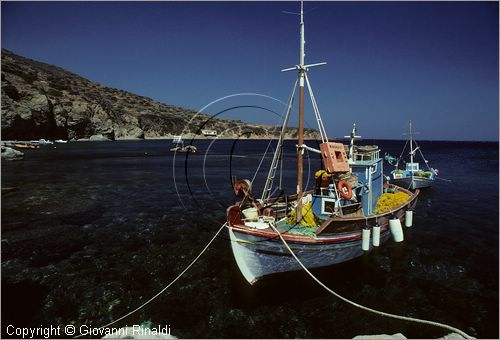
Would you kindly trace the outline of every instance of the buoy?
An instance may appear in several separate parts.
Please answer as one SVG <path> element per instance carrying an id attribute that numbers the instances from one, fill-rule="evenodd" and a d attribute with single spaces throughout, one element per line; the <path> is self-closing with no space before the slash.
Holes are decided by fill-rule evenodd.
<path id="1" fill-rule="evenodd" d="M 412 210 L 407 210 L 405 213 L 405 225 L 406 227 L 410 227 L 412 226 L 412 222 L 413 212 Z"/>
<path id="2" fill-rule="evenodd" d="M 380 244 L 380 225 L 378 224 L 373 227 L 373 245 L 374 247 L 378 247 Z"/>
<path id="3" fill-rule="evenodd" d="M 389 219 L 389 226 L 393 237 L 395 242 L 402 242 L 404 239 L 404 237 L 400 220 L 396 217 Z"/>
<path id="4" fill-rule="evenodd" d="M 370 234 L 370 230 L 368 226 L 366 226 L 362 231 L 362 248 L 364 251 L 368 251 L 369 250 Z"/>
<path id="5" fill-rule="evenodd" d="M 337 185 L 337 188 L 340 195 L 343 199 L 347 201 L 351 199 L 353 195 L 352 189 L 350 185 L 348 184 L 346 180 L 340 180 Z"/>

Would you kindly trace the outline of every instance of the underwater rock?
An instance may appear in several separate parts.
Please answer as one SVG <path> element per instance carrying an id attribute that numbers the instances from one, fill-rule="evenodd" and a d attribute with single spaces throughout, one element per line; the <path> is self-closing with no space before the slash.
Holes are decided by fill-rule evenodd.
<path id="1" fill-rule="evenodd" d="M 24 157 L 24 153 L 9 147 L 2 146 L 1 149 L 1 159 L 4 160 L 22 160 Z"/>

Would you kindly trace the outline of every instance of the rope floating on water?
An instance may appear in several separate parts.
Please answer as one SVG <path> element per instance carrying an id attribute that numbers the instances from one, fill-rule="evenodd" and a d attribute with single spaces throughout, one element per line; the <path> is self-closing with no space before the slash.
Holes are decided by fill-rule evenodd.
<path id="1" fill-rule="evenodd" d="M 99 327 L 96 329 L 101 329 L 106 328 L 118 322 L 135 313 L 150 303 L 157 298 L 163 293 L 180 278 L 189 270 L 206 251 L 227 224 L 227 221 L 219 229 L 208 243 L 198 255 L 176 278 L 146 302 L 141 305 L 128 313 L 117 319 L 105 325 Z M 79 338 L 83 336 L 83 334 L 78 335 L 72 338 Z"/>
<path id="2" fill-rule="evenodd" d="M 438 177 L 434 177 L 438 180 L 441 180 L 447 182 L 452 182 L 452 180 L 451 179 L 447 179 Z"/>
<path id="3" fill-rule="evenodd" d="M 328 287 L 309 271 L 298 258 L 284 239 L 282 235 L 273 224 L 270 224 L 271 228 L 276 232 L 287 249 L 306 273 L 322 287 L 336 297 L 356 307 L 376 314 L 401 320 L 425 324 L 443 328 L 450 330 L 462 336 L 467 339 L 474 339 L 474 338 L 457 328 L 441 323 L 422 319 L 407 317 L 376 310 L 362 305 L 345 298 Z M 176 278 L 146 302 L 128 313 L 113 321 L 105 325 L 98 327 L 98 329 L 106 328 L 118 322 L 135 313 L 156 299 L 162 294 L 188 271 L 206 251 L 227 224 L 226 221 L 220 228 L 199 254 L 195 258 Z M 79 338 L 83 336 L 83 334 L 78 335 L 72 338 Z"/>
<path id="4" fill-rule="evenodd" d="M 467 339 L 475 339 L 466 333 L 459 329 L 446 324 L 428 320 L 409 317 L 398 315 L 376 310 L 362 305 L 352 301 L 348 299 L 337 293 L 327 286 L 311 273 L 298 258 L 289 246 L 285 240 L 282 235 L 276 228 L 273 224 L 269 224 L 272 228 L 278 235 L 281 240 L 285 246 L 297 262 L 307 274 L 321 286 L 333 295 L 342 300 L 354 306 L 367 311 L 384 316 L 401 320 L 419 323 L 426 324 L 447 329 L 457 333 Z"/>

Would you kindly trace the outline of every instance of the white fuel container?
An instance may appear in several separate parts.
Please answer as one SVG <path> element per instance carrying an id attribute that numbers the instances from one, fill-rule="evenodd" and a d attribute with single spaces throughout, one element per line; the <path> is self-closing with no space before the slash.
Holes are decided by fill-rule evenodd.
<path id="1" fill-rule="evenodd" d="M 362 248 L 364 251 L 368 251 L 369 250 L 370 236 L 370 229 L 368 228 L 364 228 L 362 231 Z"/>
<path id="2" fill-rule="evenodd" d="M 407 210 L 405 213 L 405 225 L 406 227 L 410 227 L 412 226 L 413 212 L 412 210 Z"/>
<path id="3" fill-rule="evenodd" d="M 380 244 L 380 227 L 377 223 L 377 225 L 373 227 L 373 245 L 374 247 L 378 247 Z"/>
<path id="4" fill-rule="evenodd" d="M 404 237 L 400 220 L 398 218 L 394 217 L 389 220 L 389 226 L 393 237 L 395 242 L 402 242 L 404 239 Z"/>

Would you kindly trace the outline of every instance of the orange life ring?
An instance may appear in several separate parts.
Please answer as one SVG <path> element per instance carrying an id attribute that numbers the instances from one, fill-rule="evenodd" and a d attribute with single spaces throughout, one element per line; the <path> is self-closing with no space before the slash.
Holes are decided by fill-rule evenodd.
<path id="1" fill-rule="evenodd" d="M 338 182 L 337 187 L 338 190 L 341 197 L 345 200 L 349 200 L 352 198 L 352 194 L 353 195 L 351 186 L 345 181 L 347 180 L 342 180 Z"/>

